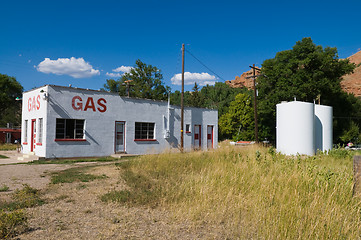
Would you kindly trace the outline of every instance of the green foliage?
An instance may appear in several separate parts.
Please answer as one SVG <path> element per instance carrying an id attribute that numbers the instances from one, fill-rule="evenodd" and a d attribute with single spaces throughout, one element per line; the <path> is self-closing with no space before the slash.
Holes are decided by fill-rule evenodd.
<path id="1" fill-rule="evenodd" d="M 193 90 L 190 95 L 188 101 L 189 105 L 193 107 L 203 107 L 205 102 L 205 96 L 204 96 L 199 92 L 199 88 L 196 82 L 194 86 L 192 89 Z"/>
<path id="2" fill-rule="evenodd" d="M 257 87 L 259 91 L 259 111 L 261 130 L 261 134 L 273 140 L 275 139 L 275 119 L 276 105 L 282 101 L 290 101 L 296 98 L 301 101 L 313 102 L 316 99 L 321 99 L 322 104 L 333 106 L 335 115 L 342 111 L 346 114 L 350 113 L 337 108 L 342 94 L 340 83 L 344 75 L 352 72 L 356 65 L 350 63 L 348 59 L 339 59 L 336 48 L 318 46 L 314 44 L 310 38 L 304 38 L 295 45 L 291 50 L 281 51 L 276 54 L 275 58 L 266 60 L 262 64 L 262 75 L 257 79 L 258 83 Z M 346 108 L 352 106 L 344 106 Z M 347 105 L 351 103 L 348 101 Z"/>
<path id="3" fill-rule="evenodd" d="M 6 127 L 6 123 L 12 123 L 16 126 L 20 125 L 21 119 L 21 101 L 15 101 L 16 97 L 21 97 L 22 95 L 23 88 L 19 82 L 13 77 L 4 74 L 0 74 L 0 126 Z"/>
<path id="4" fill-rule="evenodd" d="M 109 202 L 109 201 L 121 203 L 126 203 L 130 205 L 150 205 L 153 207 L 157 205 L 160 197 L 159 192 L 160 194 L 159 184 L 154 181 L 149 176 L 145 175 L 135 172 L 131 169 L 132 164 L 128 162 L 123 162 L 115 164 L 122 170 L 121 175 L 127 184 L 131 189 L 130 191 L 126 190 L 120 191 L 111 191 L 101 196 L 101 200 L 104 202 Z"/>
<path id="5" fill-rule="evenodd" d="M 220 82 L 216 82 L 214 86 L 207 85 L 203 87 L 199 92 L 198 88 L 198 84 L 193 87 L 193 92 L 186 91 L 184 94 L 184 105 L 187 106 L 201 107 L 213 109 L 217 109 L 219 117 L 226 113 L 230 104 L 235 98 L 237 94 L 242 93 L 248 94 L 246 93 L 250 92 L 245 88 L 233 88 L 225 83 Z M 181 99 L 181 91 L 176 91 L 171 94 L 171 104 L 176 105 L 180 105 Z M 197 93 L 194 95 L 195 91 Z"/>
<path id="6" fill-rule="evenodd" d="M 12 201 L 8 202 L 0 202 L 0 210 L 6 210 L 11 211 L 24 208 L 28 208 L 41 205 L 45 203 L 44 202 L 40 197 L 39 192 L 39 190 L 33 188 L 26 184 L 25 184 L 22 189 L 16 189 L 14 193 L 10 196 L 12 197 Z"/>
<path id="7" fill-rule="evenodd" d="M 342 142 L 348 142 L 359 143 L 361 139 L 359 126 L 355 123 L 352 120 L 351 123 L 348 129 L 344 129 L 344 131 L 340 138 Z"/>
<path id="8" fill-rule="evenodd" d="M 124 73 L 119 80 L 108 79 L 106 84 L 104 84 L 104 89 L 114 92 L 119 92 L 119 96 L 127 96 L 127 84 L 125 81 L 131 80 L 130 85 L 132 85 L 129 92 L 130 97 L 161 100 L 166 100 L 170 89 L 168 86 L 163 86 L 163 76 L 161 72 L 158 68 L 151 65 L 147 65 L 138 59 L 134 68 L 133 67 L 129 73 Z"/>
<path id="9" fill-rule="evenodd" d="M 235 100 L 231 102 L 229 107 L 228 112 L 222 115 L 219 120 L 219 138 L 222 139 L 228 138 L 229 139 L 233 139 L 234 141 L 243 140 L 250 140 L 254 139 L 254 113 L 251 100 L 251 96 L 246 94 L 241 93 L 235 96 Z"/>
<path id="10" fill-rule="evenodd" d="M 204 86 L 201 90 L 201 94 L 204 96 L 205 100 L 205 107 L 213 109 L 218 109 L 218 115 L 219 117 L 226 113 L 227 112 L 231 102 L 235 99 L 236 95 L 240 93 L 245 93 L 249 92 L 248 89 L 244 88 L 233 88 L 228 85 L 225 83 L 220 82 L 216 82 L 214 86 L 209 86 L 211 85 Z"/>
<path id="11" fill-rule="evenodd" d="M 5 192 L 9 190 L 9 187 L 7 185 L 3 184 L 0 188 L 0 192 Z"/>
<path id="12" fill-rule="evenodd" d="M 112 202 L 125 203 L 129 201 L 131 194 L 131 192 L 126 190 L 117 191 L 113 190 L 101 196 L 101 201 L 106 202 Z"/>
<path id="13" fill-rule="evenodd" d="M 17 145 L 16 144 L 12 144 L 7 143 L 3 144 L 0 144 L 0 151 L 12 151 L 17 149 Z"/>
<path id="14" fill-rule="evenodd" d="M 89 182 L 98 179 L 103 179 L 108 177 L 104 174 L 99 176 L 91 174 L 84 173 L 84 171 L 89 167 L 75 167 L 77 168 L 72 168 L 61 171 L 53 174 L 51 178 L 51 183 L 53 184 L 66 183 L 70 183 L 78 181 L 83 182 Z"/>
<path id="15" fill-rule="evenodd" d="M 119 159 L 120 158 L 106 157 L 102 157 L 98 158 L 87 158 L 83 159 L 79 158 L 75 159 L 41 159 L 34 161 L 25 163 L 23 164 L 31 165 L 50 164 L 71 164 L 85 162 L 107 162 L 118 161 Z M 126 159 L 133 158 L 133 156 L 130 156 L 126 157 L 122 157 L 122 160 Z"/>
<path id="16" fill-rule="evenodd" d="M 11 212 L 5 212 L 2 210 L 0 210 L 0 239 L 6 239 L 15 236 L 15 233 L 24 231 L 27 227 L 27 218 L 22 210 L 19 210 Z"/>

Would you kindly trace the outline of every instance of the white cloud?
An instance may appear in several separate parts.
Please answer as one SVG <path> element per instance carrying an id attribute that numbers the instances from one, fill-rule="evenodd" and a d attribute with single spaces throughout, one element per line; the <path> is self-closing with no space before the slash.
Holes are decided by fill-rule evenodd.
<path id="1" fill-rule="evenodd" d="M 122 72 L 126 73 L 130 72 L 133 67 L 127 66 L 123 66 L 119 67 L 115 69 L 111 70 L 114 72 Z"/>
<path id="2" fill-rule="evenodd" d="M 108 73 L 107 71 L 106 75 L 110 77 L 115 77 L 113 78 L 118 77 L 120 77 L 124 74 L 118 73 Z"/>
<path id="3" fill-rule="evenodd" d="M 71 57 L 70 59 L 68 58 L 59 58 L 56 60 L 50 60 L 49 58 L 45 58 L 38 66 L 36 66 L 37 71 L 45 73 L 51 73 L 59 75 L 69 75 L 75 78 L 85 78 L 94 76 L 100 74 L 100 71 L 98 70 L 93 69 L 92 65 L 91 65 L 82 58 L 77 58 Z"/>
<path id="4" fill-rule="evenodd" d="M 193 85 L 196 81 L 197 83 L 197 84 L 201 86 L 210 85 L 214 85 L 216 80 L 216 77 L 207 73 L 197 73 L 185 72 L 184 75 L 184 84 L 187 85 Z M 179 74 L 175 74 L 171 79 L 172 84 L 175 85 L 181 85 L 182 74 L 180 72 Z"/>
<path id="5" fill-rule="evenodd" d="M 125 73 L 129 73 L 133 67 L 127 66 L 121 66 L 117 68 L 112 70 L 114 72 L 109 73 L 108 71 L 106 74 L 107 76 L 115 78 L 116 77 L 121 77 Z M 124 72 L 122 73 L 119 72 Z"/>

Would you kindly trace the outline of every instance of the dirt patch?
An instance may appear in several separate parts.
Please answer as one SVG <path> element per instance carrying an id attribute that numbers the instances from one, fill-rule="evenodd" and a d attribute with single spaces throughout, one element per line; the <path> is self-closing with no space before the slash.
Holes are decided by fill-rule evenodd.
<path id="1" fill-rule="evenodd" d="M 154 209 L 143 207 L 128 207 L 124 205 L 112 203 L 105 203 L 100 200 L 100 196 L 112 190 L 123 190 L 128 188 L 120 177 L 119 171 L 114 164 L 107 164 L 86 169 L 87 173 L 98 175 L 104 175 L 108 177 L 101 179 L 97 179 L 91 182 L 78 182 L 58 184 L 49 184 L 50 180 L 48 172 L 64 170 L 75 165 L 24 165 L 4 166 L 0 167 L 2 173 L 0 179 L 6 178 L 2 170 L 6 170 L 8 176 L 16 176 L 16 180 L 7 180 L 11 188 L 17 187 L 24 183 L 42 190 L 46 204 L 37 207 L 26 209 L 29 217 L 29 224 L 31 231 L 19 235 L 15 239 L 139 239 L 221 239 L 220 234 L 209 226 L 197 227 L 191 222 L 177 220 L 165 209 Z"/>
<path id="2" fill-rule="evenodd" d="M 66 169 L 72 166 L 70 165 L 54 165 L 50 164 L 48 165 L 0 165 L 0 186 L 4 185 L 8 186 L 10 191 L 14 190 L 18 188 L 21 188 L 23 184 L 27 184 L 34 188 L 41 189 L 45 188 L 50 181 L 50 175 L 49 173 Z"/>

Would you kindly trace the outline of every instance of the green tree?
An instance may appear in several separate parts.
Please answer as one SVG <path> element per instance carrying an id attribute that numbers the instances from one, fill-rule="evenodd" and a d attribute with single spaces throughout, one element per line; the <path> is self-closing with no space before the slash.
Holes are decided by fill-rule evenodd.
<path id="1" fill-rule="evenodd" d="M 231 103 L 229 107 L 228 112 L 222 115 L 219 120 L 219 139 L 233 139 L 234 141 L 243 140 L 254 140 L 254 112 L 250 94 L 239 93 Z"/>
<path id="2" fill-rule="evenodd" d="M 160 69 L 151 65 L 147 65 L 138 59 L 135 64 L 135 67 L 131 69 L 130 73 L 124 73 L 119 80 L 110 79 L 109 78 L 104 86 L 105 89 L 114 92 L 118 92 L 120 96 L 127 96 L 127 85 L 126 81 L 131 81 L 129 85 L 133 85 L 129 88 L 130 94 L 128 94 L 132 97 L 151 99 L 162 100 L 166 100 L 170 89 L 168 86 L 163 85 L 163 76 Z"/>
<path id="3" fill-rule="evenodd" d="M 351 120 L 350 126 L 346 129 L 344 129 L 343 133 L 340 137 L 341 141 L 345 143 L 351 142 L 359 144 L 361 139 L 360 132 L 360 130 L 358 125 L 352 121 Z"/>
<path id="4" fill-rule="evenodd" d="M 188 102 L 189 105 L 193 107 L 204 107 L 204 96 L 199 92 L 199 88 L 196 82 L 193 88 L 191 89 L 193 90 L 190 94 Z"/>
<path id="5" fill-rule="evenodd" d="M 0 126 L 5 127 L 7 123 L 12 123 L 17 126 L 20 125 L 21 119 L 21 101 L 16 101 L 15 99 L 22 96 L 23 88 L 19 82 L 13 77 L 4 74 L 0 74 Z"/>
<path id="6" fill-rule="evenodd" d="M 240 93 L 248 93 L 249 91 L 248 89 L 244 88 L 233 88 L 228 85 L 225 83 L 220 82 L 216 82 L 214 86 L 207 85 L 202 88 L 200 92 L 204 99 L 205 99 L 204 106 L 205 107 L 213 109 L 218 109 L 218 116 L 220 117 L 227 112 L 231 102 L 234 100 L 236 95 Z"/>
<path id="7" fill-rule="evenodd" d="M 290 50 L 283 51 L 276 54 L 275 58 L 266 60 L 262 63 L 262 75 L 257 80 L 257 87 L 259 94 L 258 100 L 259 102 L 258 107 L 260 119 L 260 136 L 269 138 L 275 140 L 275 131 L 276 105 L 282 101 L 292 101 L 296 96 L 297 100 L 312 102 L 316 99 L 320 99 L 323 104 L 334 106 L 334 113 L 338 113 L 341 109 L 336 109 L 337 103 L 340 99 L 342 93 L 340 83 L 344 75 L 352 72 L 356 65 L 350 63 L 348 59 L 339 59 L 336 48 L 318 46 L 314 44 L 310 38 L 305 38 L 297 42 L 295 46 Z"/>

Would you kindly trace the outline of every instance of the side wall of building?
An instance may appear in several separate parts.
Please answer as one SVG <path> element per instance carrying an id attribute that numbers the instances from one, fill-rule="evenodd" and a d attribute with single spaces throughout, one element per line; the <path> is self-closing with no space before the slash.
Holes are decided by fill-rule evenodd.
<path id="1" fill-rule="evenodd" d="M 116 123 L 124 123 L 124 152 L 132 154 L 158 153 L 170 149 L 177 149 L 180 144 L 180 108 L 172 106 L 169 110 L 167 102 L 138 99 L 123 98 L 115 94 L 64 87 L 46 86 L 48 97 L 44 104 L 42 101 L 40 107 L 37 111 L 23 112 L 23 121 L 28 118 L 28 135 L 31 135 L 31 119 L 43 118 L 45 127 L 43 139 L 45 147 L 43 152 L 37 145 L 34 151 L 36 155 L 48 158 L 79 157 L 104 156 L 112 154 L 116 151 Z M 213 148 L 217 148 L 218 130 L 218 112 L 213 110 L 194 108 L 185 108 L 185 125 L 189 123 L 191 131 L 184 134 L 184 146 L 186 150 L 191 150 L 194 145 L 194 134 L 193 130 L 195 125 L 200 125 L 202 149 L 207 149 L 207 126 L 213 126 Z M 57 119 L 74 119 L 85 120 L 84 133 L 84 139 L 56 139 Z M 143 140 L 135 139 L 135 123 L 154 123 L 154 140 Z M 24 98 L 37 98 L 37 94 L 42 89 L 37 89 L 24 94 Z M 30 151 L 29 145 L 24 145 L 24 152 Z M 170 136 L 165 136 L 168 129 Z M 43 109 L 42 106 L 47 104 L 48 107 Z"/>

